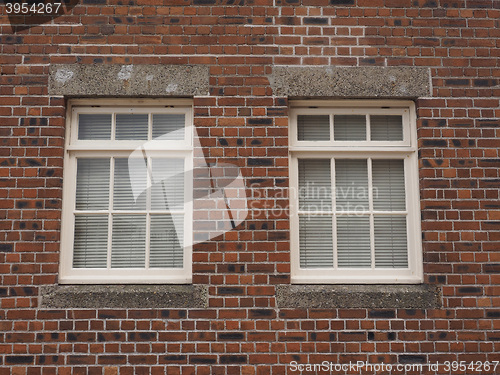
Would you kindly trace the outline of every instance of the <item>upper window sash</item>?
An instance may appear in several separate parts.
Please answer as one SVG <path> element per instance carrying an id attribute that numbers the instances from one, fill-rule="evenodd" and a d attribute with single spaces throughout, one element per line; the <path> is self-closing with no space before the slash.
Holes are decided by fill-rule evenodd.
<path id="1" fill-rule="evenodd" d="M 72 108 L 71 113 L 71 124 L 69 137 L 66 148 L 68 151 L 89 150 L 131 150 L 139 148 L 143 148 L 149 150 L 192 150 L 192 116 L 191 107 L 145 107 L 141 106 L 123 107 L 103 107 L 77 106 Z M 111 119 L 109 139 L 80 139 L 80 115 L 100 115 L 110 115 Z M 116 139 L 120 137 L 117 131 L 117 118 L 120 119 L 120 115 L 142 115 L 147 117 L 147 132 L 139 139 Z M 153 123 L 155 115 L 184 115 L 184 127 L 181 132 L 177 131 L 174 139 L 170 139 L 154 134 Z"/>
<path id="2" fill-rule="evenodd" d="M 410 126 L 411 120 L 408 106 L 403 107 L 373 108 L 344 107 L 334 108 L 319 108 L 312 106 L 308 108 L 300 107 L 292 107 L 290 111 L 290 150 L 310 150 L 333 149 L 337 150 L 343 148 L 351 150 L 354 147 L 359 150 L 375 150 L 381 148 L 385 148 L 407 150 L 416 146 L 415 137 Z M 385 140 L 371 140 L 372 116 L 401 116 L 402 120 L 402 140 L 393 141 Z M 343 116 L 341 115 L 356 116 L 365 116 L 366 135 L 364 140 L 337 140 L 335 136 L 335 116 Z M 329 137 L 324 140 L 299 140 L 299 129 L 298 120 L 300 115 L 325 116 L 329 116 Z"/>

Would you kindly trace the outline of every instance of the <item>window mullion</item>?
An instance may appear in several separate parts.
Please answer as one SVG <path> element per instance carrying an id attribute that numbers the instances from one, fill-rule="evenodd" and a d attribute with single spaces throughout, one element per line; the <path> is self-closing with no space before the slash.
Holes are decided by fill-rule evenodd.
<path id="1" fill-rule="evenodd" d="M 334 121 L 333 123 L 334 115 L 332 114 L 329 115 L 330 131 L 330 141 L 333 145 L 334 139 Z"/>
<path id="2" fill-rule="evenodd" d="M 78 133 L 80 124 L 79 123 L 79 115 L 75 109 L 73 109 L 72 112 L 71 117 L 71 121 L 70 126 L 68 132 L 69 132 L 68 137 L 69 142 L 67 142 L 67 146 L 69 146 L 75 143 L 78 139 Z"/>
<path id="3" fill-rule="evenodd" d="M 150 112 L 148 115 L 148 140 L 152 140 L 152 126 L 153 128 L 152 122 L 153 114 Z"/>
<path id="4" fill-rule="evenodd" d="M 367 141 L 371 141 L 371 130 L 370 115 L 368 114 L 366 114 L 366 137 Z"/>
<path id="5" fill-rule="evenodd" d="M 152 183 L 153 185 L 152 178 L 152 161 L 150 157 L 146 157 L 146 163 L 148 174 L 147 172 L 146 207 L 146 237 L 145 242 L 146 240 L 145 249 L 145 269 L 149 269 L 150 253 L 150 237 L 151 223 L 150 225 L 151 217 L 151 197 Z"/>
<path id="6" fill-rule="evenodd" d="M 368 166 L 368 184 L 369 206 L 370 238 L 371 265 L 371 269 L 375 269 L 375 249 L 374 230 L 374 226 L 373 203 L 373 191 L 372 168 L 372 159 L 370 156 L 367 160 Z"/>
<path id="7" fill-rule="evenodd" d="M 332 186 L 331 190 L 332 218 L 332 234 L 333 268 L 336 269 L 338 268 L 337 249 L 337 236 L 336 213 L 336 187 L 335 182 L 336 184 L 335 175 L 335 158 L 331 158 L 331 163 L 330 161 L 331 169 L 331 182 Z"/>
<path id="8" fill-rule="evenodd" d="M 113 112 L 112 115 L 111 132 L 111 139 L 113 142 L 116 138 L 116 113 Z"/>
<path id="9" fill-rule="evenodd" d="M 109 194 L 108 218 L 108 233 L 107 256 L 107 267 L 108 271 L 111 267 L 111 260 L 112 242 L 112 238 L 113 230 L 112 232 L 113 222 L 113 217 L 112 210 L 113 212 L 114 190 L 114 182 L 115 162 L 114 164 L 115 158 L 110 156 L 110 171 Z"/>

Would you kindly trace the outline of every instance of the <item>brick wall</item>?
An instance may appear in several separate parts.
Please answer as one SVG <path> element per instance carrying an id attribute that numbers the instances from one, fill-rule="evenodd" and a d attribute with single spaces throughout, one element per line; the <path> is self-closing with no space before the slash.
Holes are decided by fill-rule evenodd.
<path id="1" fill-rule="evenodd" d="M 305 363 L 368 361 L 375 363 L 413 363 L 500 360 L 500 287 L 499 116 L 500 1 L 490 0 L 152 0 L 115 1 L 85 0 L 52 22 L 30 27 L 11 26 L 3 6 L 0 30 L 0 278 L 0 373 L 22 374 L 264 374 L 292 374 L 289 361 Z M 425 283 L 442 286 L 442 309 L 411 309 L 278 309 L 275 299 L 275 286 L 290 282 L 289 223 L 286 216 L 250 212 L 249 218 L 235 230 L 195 247 L 193 258 L 193 283 L 209 285 L 209 308 L 203 309 L 47 309 L 38 307 L 39 286 L 57 284 L 66 98 L 47 95 L 48 73 L 51 64 L 201 64 L 210 66 L 210 89 L 208 95 L 194 97 L 194 121 L 208 161 L 226 161 L 238 164 L 246 180 L 252 207 L 267 209 L 286 206 L 288 179 L 287 98 L 274 96 L 268 78 L 274 65 L 403 66 L 430 67 L 434 95 L 417 100 L 423 244 Z M 442 366 L 438 372 L 426 368 L 423 373 L 445 373 Z M 420 373 L 406 369 L 396 373 Z"/>

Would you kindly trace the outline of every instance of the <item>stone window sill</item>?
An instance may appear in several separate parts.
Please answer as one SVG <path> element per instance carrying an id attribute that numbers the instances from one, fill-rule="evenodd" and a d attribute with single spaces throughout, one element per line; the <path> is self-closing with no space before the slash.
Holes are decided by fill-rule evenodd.
<path id="1" fill-rule="evenodd" d="M 202 285 L 52 285 L 40 287 L 39 306 L 43 308 L 57 309 L 74 308 L 167 308 L 206 308 L 208 304 L 208 286 Z"/>
<path id="2" fill-rule="evenodd" d="M 441 288 L 431 285 L 417 285 L 277 285 L 276 300 L 278 308 L 322 309 L 341 308 L 356 308 L 385 309 L 389 308 L 414 309 L 441 308 Z"/>

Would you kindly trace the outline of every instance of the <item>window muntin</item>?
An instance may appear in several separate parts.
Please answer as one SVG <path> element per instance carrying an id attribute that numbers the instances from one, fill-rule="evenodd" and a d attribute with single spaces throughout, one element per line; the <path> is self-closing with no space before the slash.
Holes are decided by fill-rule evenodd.
<path id="1" fill-rule="evenodd" d="M 165 103 L 132 102 L 127 106 L 115 101 L 95 107 L 96 102 L 82 101 L 73 102 L 69 111 L 64 178 L 64 199 L 60 279 L 61 283 L 185 283 L 191 281 L 192 191 L 192 125 L 191 102 L 184 100 Z"/>
<path id="2" fill-rule="evenodd" d="M 300 101 L 292 103 L 290 124 L 291 186 L 297 193 L 292 195 L 291 219 L 292 231 L 292 281 L 299 283 L 419 283 L 422 279 L 416 140 L 413 103 L 385 102 L 378 105 L 373 102 L 354 101 L 329 103 Z M 305 128 L 319 126 L 324 137 L 303 137 L 304 134 L 318 134 L 314 129 Z M 325 136 L 328 122 L 329 137 Z"/>

